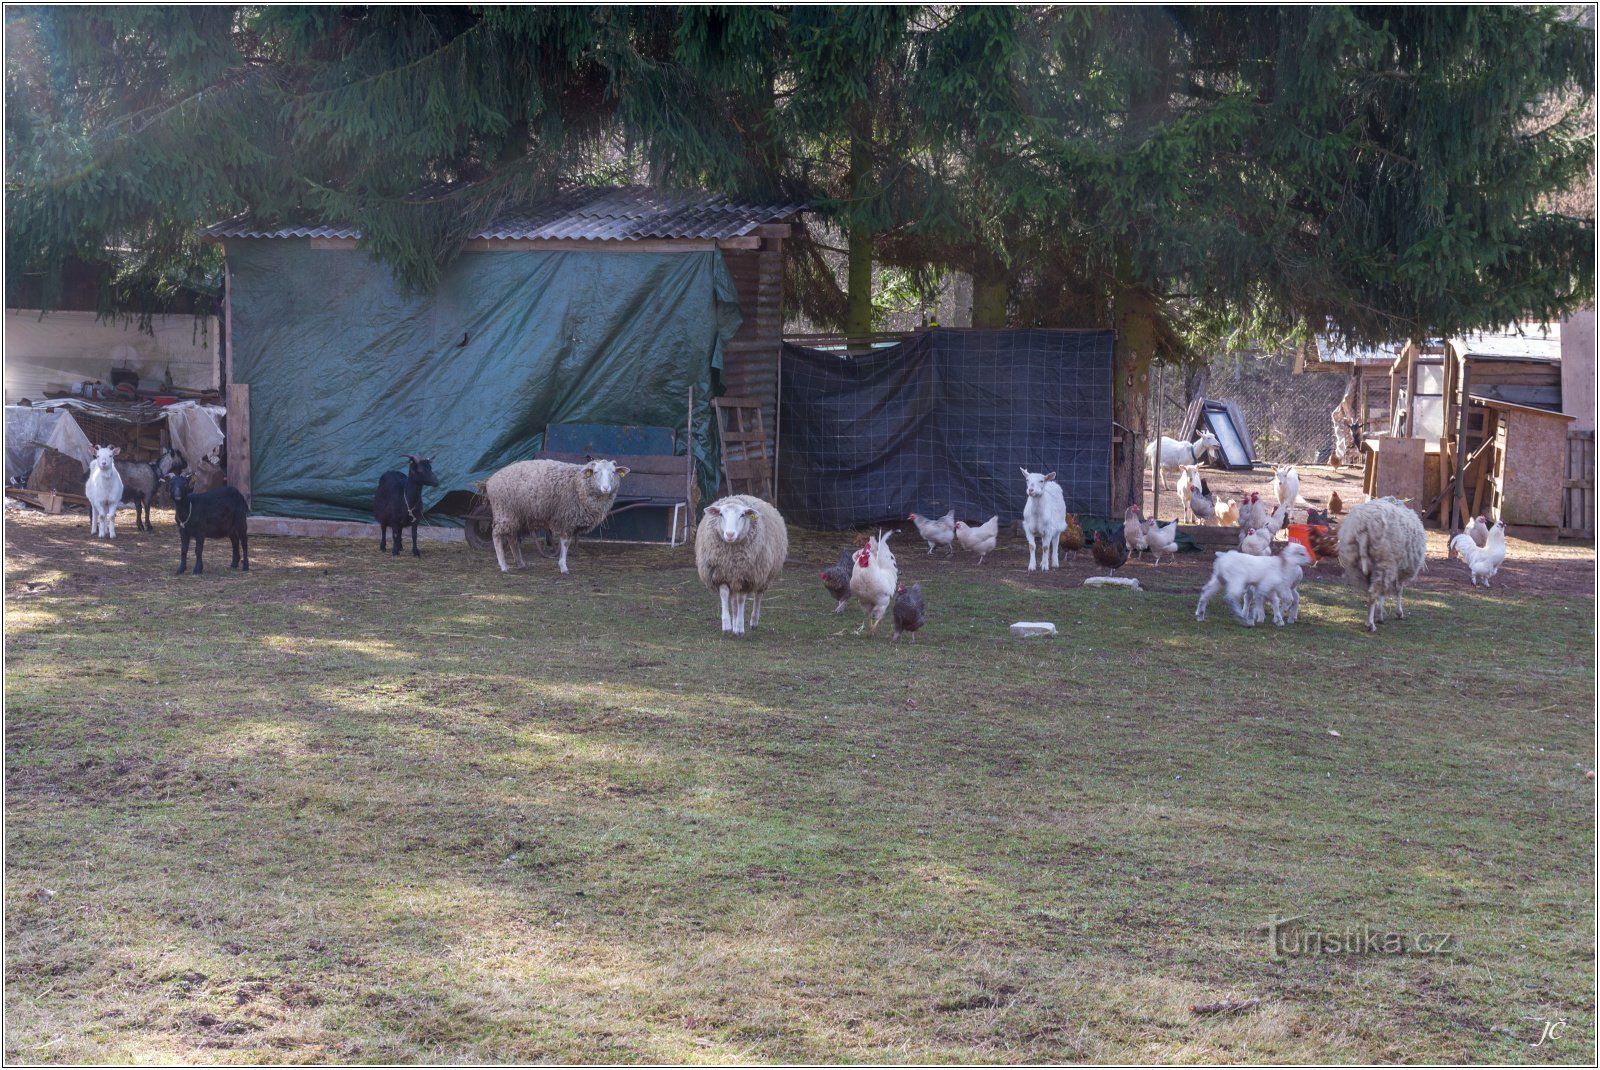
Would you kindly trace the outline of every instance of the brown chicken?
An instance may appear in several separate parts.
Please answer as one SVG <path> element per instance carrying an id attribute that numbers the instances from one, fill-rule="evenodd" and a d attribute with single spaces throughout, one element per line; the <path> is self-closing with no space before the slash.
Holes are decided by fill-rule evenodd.
<path id="1" fill-rule="evenodd" d="M 1325 557 L 1337 560 L 1339 552 L 1337 531 L 1335 527 L 1318 524 L 1311 524 L 1308 530 L 1308 541 L 1314 567 Z"/>
<path id="2" fill-rule="evenodd" d="M 1066 517 L 1066 526 L 1060 537 L 1060 548 L 1076 555 L 1084 548 L 1085 540 L 1083 529 L 1075 514 L 1068 513 Z"/>
<path id="3" fill-rule="evenodd" d="M 1113 541 L 1107 540 L 1102 532 L 1095 531 L 1090 551 L 1096 562 L 1113 572 L 1127 562 L 1129 554 L 1129 548 L 1125 540 L 1120 539 Z"/>
<path id="4" fill-rule="evenodd" d="M 1328 503 L 1328 512 L 1334 515 L 1338 515 L 1345 511 L 1342 500 L 1336 491 L 1331 493 Z"/>

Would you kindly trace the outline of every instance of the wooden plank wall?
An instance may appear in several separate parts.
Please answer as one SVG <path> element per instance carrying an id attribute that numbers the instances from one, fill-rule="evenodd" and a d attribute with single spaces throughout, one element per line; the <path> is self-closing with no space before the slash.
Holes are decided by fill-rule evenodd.
<path id="1" fill-rule="evenodd" d="M 760 250 L 724 249 L 723 255 L 737 292 L 743 323 L 724 353 L 724 379 L 728 395 L 761 399 L 764 424 L 770 436 L 776 428 L 779 355 L 782 341 L 782 238 L 764 238 Z"/>
<path id="2" fill-rule="evenodd" d="M 1593 540 L 1595 536 L 1595 512 L 1594 479 L 1595 473 L 1594 430 L 1569 430 L 1567 464 L 1564 482 L 1563 518 L 1560 534 L 1564 537 Z"/>

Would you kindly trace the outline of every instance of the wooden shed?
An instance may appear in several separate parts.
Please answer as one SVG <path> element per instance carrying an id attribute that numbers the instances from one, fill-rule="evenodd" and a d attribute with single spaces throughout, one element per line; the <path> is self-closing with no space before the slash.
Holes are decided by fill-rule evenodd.
<path id="1" fill-rule="evenodd" d="M 454 488 L 469 487 L 503 465 L 536 453 L 548 427 L 559 424 L 642 425 L 671 429 L 677 454 L 692 453 L 704 495 L 717 483 L 714 393 L 743 398 L 773 426 L 781 345 L 782 246 L 801 204 L 743 204 L 720 195 L 635 187 L 577 188 L 544 202 L 509 207 L 477 230 L 430 294 L 408 292 L 362 250 L 359 230 L 341 225 L 261 225 L 247 215 L 207 228 L 204 235 L 223 244 L 227 264 L 224 335 L 230 407 L 244 416 L 234 445 L 246 447 L 229 474 L 261 516 L 346 521 L 370 518 L 371 484 L 404 453 L 440 451 L 433 468 Z M 317 456 L 315 479 L 304 474 L 306 453 Z"/>

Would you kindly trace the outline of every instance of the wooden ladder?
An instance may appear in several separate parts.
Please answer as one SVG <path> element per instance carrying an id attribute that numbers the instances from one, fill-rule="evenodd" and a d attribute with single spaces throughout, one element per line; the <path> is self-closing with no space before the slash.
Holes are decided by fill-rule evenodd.
<path id="1" fill-rule="evenodd" d="M 773 497 L 771 444 L 764 427 L 761 400 L 750 397 L 725 396 L 713 399 L 712 403 L 717 413 L 724 494 L 745 494 L 771 502 Z"/>

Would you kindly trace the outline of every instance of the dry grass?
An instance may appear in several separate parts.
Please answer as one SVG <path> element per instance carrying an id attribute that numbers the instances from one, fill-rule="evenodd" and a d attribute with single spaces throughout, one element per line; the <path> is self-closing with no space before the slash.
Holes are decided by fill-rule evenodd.
<path id="1" fill-rule="evenodd" d="M 1594 674 L 1593 594 L 1519 593 L 1516 568 L 1488 595 L 1438 561 L 1408 605 L 1414 616 L 1368 638 L 1352 591 L 1314 580 L 1298 627 L 1241 630 L 1217 606 L 1204 626 L 1192 620 L 1198 566 L 1141 571 L 1152 592 L 1088 591 L 1027 575 L 1011 549 L 980 569 L 902 551 L 903 573 L 925 583 L 931 622 L 916 646 L 856 637 L 857 613 L 834 617 L 811 571 L 794 566 L 768 601 L 762 631 L 744 643 L 723 640 L 687 550 L 583 545 L 563 578 L 544 560 L 511 577 L 463 545 L 434 545 L 394 562 L 362 542 L 257 539 L 252 573 L 173 577 L 177 540 L 161 512 L 161 533 L 91 544 L 82 518 L 13 518 L 6 533 L 6 1059 L 17 1062 L 1462 1061 L 1593 1062 L 1594 1050 Z M 1298 913 L 1312 926 L 1455 934 L 1454 955 L 1270 955 L 1259 925 Z M 1592 581 L 1593 550 L 1562 547 L 1537 562 Z M 1005 622 L 1053 618 L 1065 631 L 1056 641 L 1011 642 Z M 1231 995 L 1265 1001 L 1239 1017 L 1200 1018 L 1187 1008 Z M 836 537 L 798 537 L 796 557 L 830 564 Z M 1546 1019 L 1569 1023 L 1554 1043 L 1534 1048 Z"/>

